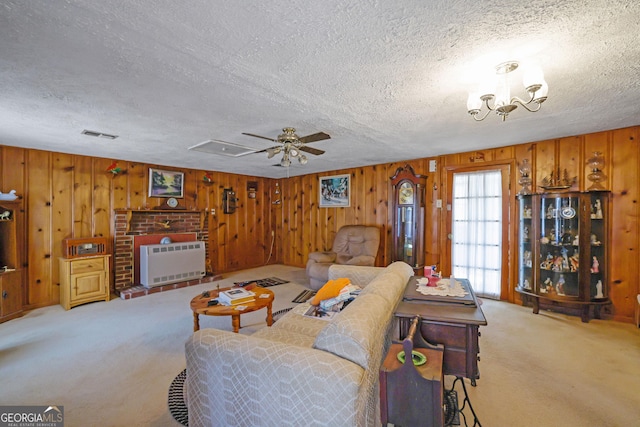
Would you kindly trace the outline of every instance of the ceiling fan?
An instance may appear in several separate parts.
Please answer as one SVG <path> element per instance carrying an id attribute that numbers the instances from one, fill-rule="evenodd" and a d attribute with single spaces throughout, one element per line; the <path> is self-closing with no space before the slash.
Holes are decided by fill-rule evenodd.
<path id="1" fill-rule="evenodd" d="M 284 127 L 282 133 L 275 139 L 249 133 L 242 133 L 245 135 L 265 139 L 280 144 L 257 152 L 267 152 L 269 159 L 282 152 L 283 156 L 280 165 L 284 167 L 290 166 L 292 159 L 297 158 L 299 163 L 303 165 L 307 163 L 307 157 L 301 152 L 304 152 L 315 155 L 322 155 L 325 151 L 310 147 L 305 144 L 328 139 L 330 139 L 329 135 L 323 132 L 320 132 L 302 137 L 299 137 L 295 132 L 295 128 L 289 127 Z"/>

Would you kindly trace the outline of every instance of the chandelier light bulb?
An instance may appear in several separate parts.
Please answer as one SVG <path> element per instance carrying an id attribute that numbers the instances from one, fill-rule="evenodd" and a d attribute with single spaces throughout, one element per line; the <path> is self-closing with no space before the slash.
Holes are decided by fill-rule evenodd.
<path id="1" fill-rule="evenodd" d="M 300 164 L 304 165 L 307 164 L 308 161 L 306 156 L 305 155 L 301 155 L 298 159 Z"/>
<path id="2" fill-rule="evenodd" d="M 525 88 L 529 92 L 534 92 L 538 90 L 542 86 L 544 82 L 544 76 L 543 72 L 541 68 L 537 66 L 532 66 L 524 71 L 523 78 L 523 84 Z"/>

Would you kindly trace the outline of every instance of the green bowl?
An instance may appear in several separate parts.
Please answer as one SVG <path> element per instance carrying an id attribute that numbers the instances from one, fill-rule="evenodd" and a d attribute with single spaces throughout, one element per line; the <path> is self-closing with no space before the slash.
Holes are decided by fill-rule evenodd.
<path id="1" fill-rule="evenodd" d="M 413 363 L 415 366 L 419 366 L 424 365 L 427 361 L 427 359 L 425 355 L 417 351 L 413 350 L 412 353 L 412 359 Z M 397 356 L 398 360 L 403 364 L 405 363 L 405 353 L 404 351 L 400 351 Z"/>

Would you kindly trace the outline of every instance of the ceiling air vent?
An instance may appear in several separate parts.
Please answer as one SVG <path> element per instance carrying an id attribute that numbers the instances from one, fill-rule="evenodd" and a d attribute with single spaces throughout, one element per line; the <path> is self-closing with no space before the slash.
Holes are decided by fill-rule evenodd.
<path id="1" fill-rule="evenodd" d="M 112 140 L 117 138 L 118 136 L 117 135 L 107 134 L 105 133 L 88 130 L 84 129 L 81 133 L 88 136 L 110 139 Z"/>
<path id="2" fill-rule="evenodd" d="M 255 153 L 257 150 L 253 148 L 247 147 L 233 143 L 216 140 L 209 140 L 188 148 L 190 150 L 231 157 L 238 157 L 249 154 Z"/>

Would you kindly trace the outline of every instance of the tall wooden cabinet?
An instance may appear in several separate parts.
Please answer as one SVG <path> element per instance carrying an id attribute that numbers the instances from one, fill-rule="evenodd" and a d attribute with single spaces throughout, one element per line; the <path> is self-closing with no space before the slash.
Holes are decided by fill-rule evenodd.
<path id="1" fill-rule="evenodd" d="M 601 307 L 610 303 L 609 294 L 609 275 L 610 193 L 606 191 L 576 192 L 519 195 L 518 285 L 516 289 L 523 297 L 523 301 L 532 303 L 536 315 L 540 307 L 580 315 L 583 322 L 588 322 L 592 315 L 599 319 Z"/>
<path id="2" fill-rule="evenodd" d="M 60 258 L 60 304 L 67 310 L 78 305 L 101 300 L 109 301 L 110 297 L 109 280 L 109 255 L 101 255 L 79 258 Z"/>
<path id="3" fill-rule="evenodd" d="M 22 274 L 20 262 L 18 239 L 20 202 L 0 201 L 0 322 L 12 319 L 22 315 L 23 307 Z"/>

